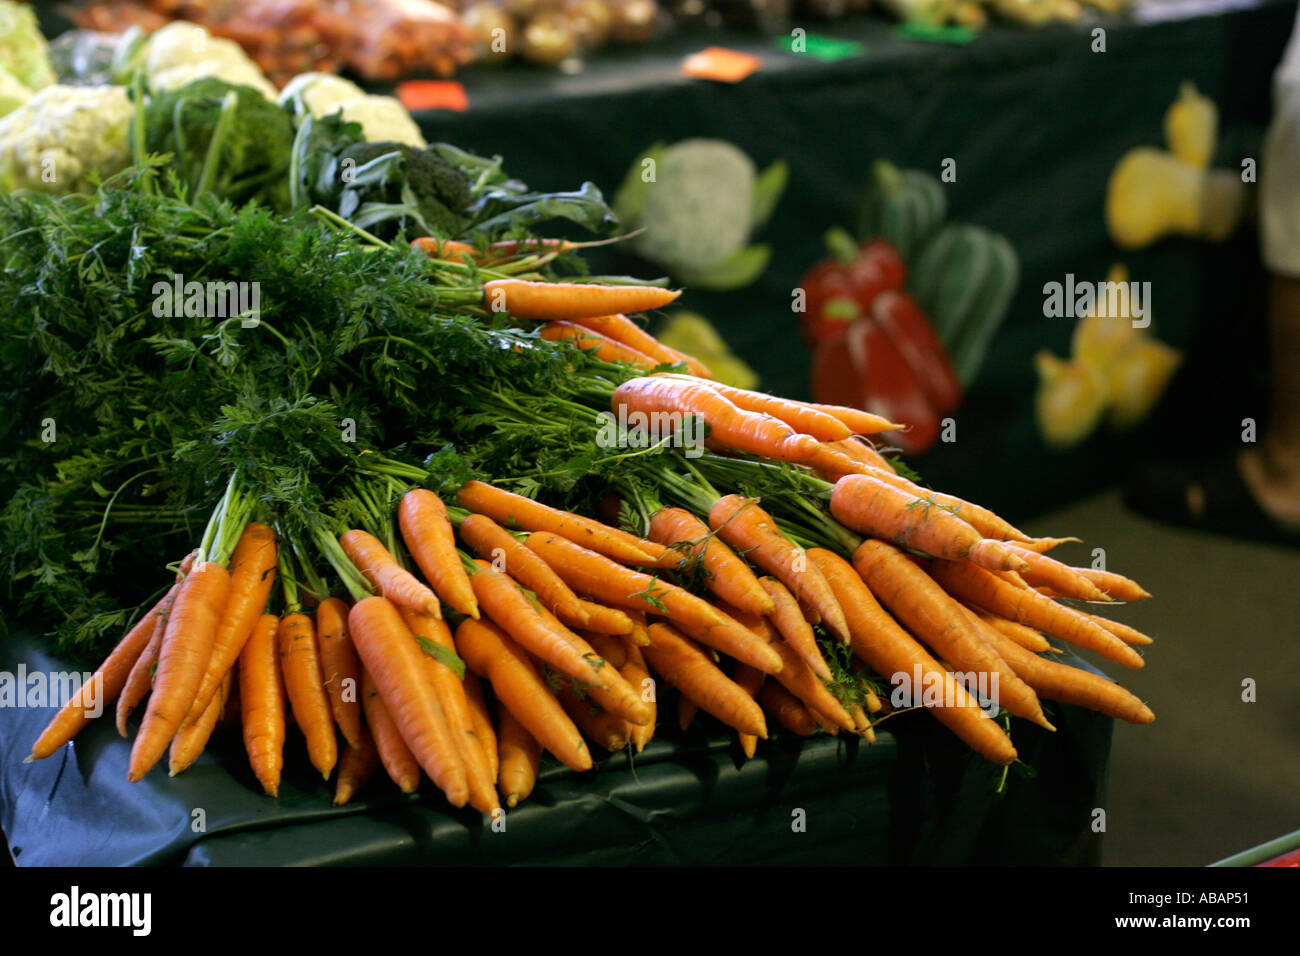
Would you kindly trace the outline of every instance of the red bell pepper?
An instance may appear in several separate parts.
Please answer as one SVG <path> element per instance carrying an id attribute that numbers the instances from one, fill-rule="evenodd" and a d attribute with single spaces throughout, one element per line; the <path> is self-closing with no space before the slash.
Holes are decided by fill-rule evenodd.
<path id="1" fill-rule="evenodd" d="M 882 436 L 910 454 L 920 454 L 933 445 L 940 433 L 940 416 L 928 397 L 917 375 L 886 331 L 872 320 L 863 320 L 844 329 L 838 337 L 822 341 L 814 354 L 813 391 L 816 402 L 857 407 L 910 426 L 905 430 L 886 433 Z"/>
<path id="2" fill-rule="evenodd" d="M 806 338 L 812 346 L 838 336 L 846 326 L 870 315 L 872 304 L 876 296 L 885 290 L 901 288 L 906 274 L 905 265 L 896 250 L 886 241 L 877 239 L 860 246 L 843 229 L 831 229 L 824 238 L 832 256 L 815 265 L 799 283 L 806 297 L 800 318 Z"/>
<path id="3" fill-rule="evenodd" d="M 944 348 L 928 318 L 911 296 L 902 291 L 891 289 L 877 295 L 872 303 L 871 318 L 884 330 L 915 373 L 928 398 L 942 416 L 955 411 L 962 401 L 962 388 Z"/>

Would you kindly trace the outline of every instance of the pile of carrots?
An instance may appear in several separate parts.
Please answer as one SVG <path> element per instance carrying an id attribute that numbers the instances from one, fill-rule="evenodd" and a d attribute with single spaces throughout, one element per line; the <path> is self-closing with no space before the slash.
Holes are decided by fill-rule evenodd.
<path id="1" fill-rule="evenodd" d="M 1004 767 L 1018 758 L 1012 738 L 969 677 L 995 677 L 1000 709 L 1051 730 L 1042 700 L 1079 705 L 1137 724 L 1155 719 L 1147 705 L 1110 679 L 1053 660 L 1048 635 L 1129 668 L 1141 667 L 1146 635 L 1063 601 L 1099 604 L 1150 597 L 1138 584 L 1118 574 L 1068 566 L 1047 553 L 1067 539 L 1029 537 L 985 508 L 913 484 L 870 441 L 897 425 L 861 410 L 789 401 L 716 383 L 703 363 L 662 346 L 626 314 L 661 307 L 677 295 L 655 287 L 580 286 L 509 278 L 484 285 L 484 307 L 542 327 L 542 339 L 567 341 L 635 371 L 607 394 L 610 412 L 699 416 L 708 427 L 708 455 L 655 475 L 663 502 L 629 486 L 612 489 L 621 527 L 544 504 L 485 481 L 466 481 L 446 500 L 424 487 L 415 466 L 370 471 L 393 494 L 376 496 L 370 524 L 291 540 L 255 516 L 257 495 L 233 479 L 199 546 L 179 564 L 171 590 L 132 629 L 33 745 L 31 759 L 51 756 L 91 721 L 92 704 L 115 703 L 117 728 L 126 737 L 131 714 L 144 708 L 130 753 L 128 779 L 139 781 L 167 755 L 172 775 L 193 764 L 223 719 L 239 722 L 253 775 L 269 796 L 279 791 L 289 723 L 304 736 L 312 767 L 335 782 L 335 803 L 346 804 L 380 769 L 406 794 L 427 775 L 451 803 L 492 814 L 530 796 L 544 749 L 575 772 L 591 770 L 598 750 L 643 749 L 657 731 L 664 682 L 678 691 L 677 721 L 684 725 L 701 709 L 733 730 L 746 757 L 778 726 L 795 735 L 852 733 L 872 741 L 899 675 L 920 675 L 943 693 L 918 703 L 982 756 Z M 776 470 L 804 492 L 770 502 L 716 490 L 713 484 Z M 338 579 L 333 588 L 315 569 L 323 561 Z"/>

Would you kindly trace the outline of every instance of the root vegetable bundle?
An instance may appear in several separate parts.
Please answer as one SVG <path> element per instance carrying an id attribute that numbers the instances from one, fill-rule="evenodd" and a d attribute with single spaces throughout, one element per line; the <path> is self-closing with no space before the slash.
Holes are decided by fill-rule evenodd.
<path id="1" fill-rule="evenodd" d="M 773 732 L 874 735 L 901 675 L 939 688 L 914 700 L 983 757 L 1004 766 L 1016 760 L 1014 716 L 1052 730 L 1048 700 L 1080 705 L 1138 724 L 1154 720 L 1151 710 L 1117 683 L 1051 659 L 1054 638 L 1134 669 L 1148 637 L 1078 607 L 1147 597 L 1128 577 L 1068 566 L 1049 553 L 1066 539 L 1032 539 L 990 511 L 911 482 L 872 439 L 897 425 L 859 410 L 798 402 L 716 384 L 705 365 L 659 344 L 632 315 L 673 301 L 673 290 L 556 271 L 581 245 L 531 239 L 456 249 L 432 240 L 394 247 L 314 213 L 281 219 L 260 210 L 199 206 L 118 185 L 91 197 L 5 197 L 0 225 L 41 233 L 45 243 L 9 248 L 4 290 L 15 306 L 0 343 L 14 414 L 9 430 L 52 419 L 58 441 L 12 443 L 0 536 L 23 611 L 59 615 L 56 649 L 78 655 L 115 643 L 94 676 L 99 703 L 114 703 L 119 732 L 133 736 L 128 778 L 139 781 L 167 757 L 170 773 L 184 772 L 225 723 L 239 725 L 254 778 L 269 795 L 277 794 L 289 735 L 302 734 L 310 761 L 346 804 L 381 771 L 408 794 L 427 775 L 451 804 L 490 813 L 529 797 L 543 750 L 576 772 L 590 770 L 601 751 L 644 748 L 662 724 L 703 711 L 734 730 L 747 757 Z M 219 279 L 258 275 L 266 307 L 258 322 L 150 310 L 150 281 L 163 272 Z M 49 757 L 89 723 L 88 697 L 66 705 L 32 747 L 32 758 Z M 702 422 L 706 448 L 680 447 L 690 419 Z M 628 431 L 659 420 L 676 428 L 645 442 Z"/>

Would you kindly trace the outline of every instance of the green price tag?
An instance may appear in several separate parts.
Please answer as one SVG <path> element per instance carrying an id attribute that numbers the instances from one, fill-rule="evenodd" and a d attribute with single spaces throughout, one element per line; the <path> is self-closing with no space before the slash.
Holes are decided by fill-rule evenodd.
<path id="1" fill-rule="evenodd" d="M 975 32 L 971 27 L 957 25 L 945 26 L 934 26 L 915 23 L 904 23 L 895 27 L 896 33 L 904 38 L 919 41 L 958 44 L 968 43 L 975 37 Z"/>
<path id="2" fill-rule="evenodd" d="M 808 56 L 820 61 L 829 62 L 852 58 L 861 55 L 865 48 L 861 42 L 814 34 L 809 34 L 799 31 L 795 35 L 775 37 L 775 43 L 778 48 L 795 55 Z"/>

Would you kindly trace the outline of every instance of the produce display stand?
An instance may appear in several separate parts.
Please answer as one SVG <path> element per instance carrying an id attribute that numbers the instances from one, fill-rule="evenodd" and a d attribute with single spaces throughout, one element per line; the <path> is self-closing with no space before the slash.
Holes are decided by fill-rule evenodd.
<path id="1" fill-rule="evenodd" d="M 1019 290 L 975 384 L 957 414 L 957 437 L 912 462 L 931 484 L 1018 519 L 1062 506 L 1122 478 L 1122 464 L 1142 452 L 1203 448 L 1207 435 L 1233 435 L 1260 408 L 1263 288 L 1256 235 L 1249 225 L 1224 245 L 1172 238 L 1130 254 L 1114 246 L 1102 214 L 1107 181 L 1120 156 L 1136 145 L 1161 143 L 1163 115 L 1187 79 L 1219 107 L 1221 145 L 1214 164 L 1227 169 L 1255 156 L 1271 110 L 1271 77 L 1295 19 L 1293 0 L 1230 0 L 1163 7 L 1173 19 L 1143 20 L 1161 5 L 1139 5 L 1131 16 L 1033 30 L 993 24 L 966 44 L 919 42 L 901 37 L 887 19 L 865 16 L 833 24 L 797 23 L 809 32 L 862 43 L 860 53 L 830 62 L 778 49 L 776 38 L 738 32 L 686 34 L 633 50 L 602 52 L 574 76 L 528 68 L 469 68 L 460 78 L 468 93 L 469 109 L 416 114 L 426 136 L 509 159 L 511 171 L 532 185 L 570 189 L 577 174 L 612 193 L 645 147 L 698 136 L 726 139 L 748 154 L 759 169 L 782 157 L 790 164 L 790 182 L 770 222 L 752 240 L 773 245 L 772 263 L 754 286 L 716 294 L 689 287 L 679 304 L 708 317 L 773 394 L 809 398 L 812 355 L 790 310 L 791 293 L 811 265 L 827 255 L 821 236 L 832 226 L 854 226 L 853 201 L 877 158 L 938 175 L 944 158 L 956 160 L 956 181 L 944 185 L 951 215 L 1006 235 L 1022 261 Z M 1068 353 L 1073 321 L 1043 316 L 1043 285 L 1070 275 L 1099 281 L 1114 262 L 1126 263 L 1134 280 L 1152 282 L 1154 323 L 1161 338 L 1188 356 L 1164 404 L 1137 434 L 1119 436 L 1104 431 L 1067 454 L 1048 451 L 1034 424 L 1035 352 Z M 684 78 L 678 71 L 683 57 L 711 43 L 763 56 L 764 68 L 735 85 Z M 589 250 L 593 269 L 658 275 L 656 268 L 605 250 Z M 999 462 L 1033 461 L 1021 478 L 984 458 L 987 447 L 999 448 Z M 1105 29 L 1105 52 L 1092 52 L 1094 27 Z M 1223 315 L 1233 315 L 1233 335 L 1223 336 Z"/>
<path id="2" fill-rule="evenodd" d="M 92 725 L 59 754 L 40 762 L 22 763 L 52 711 L 34 708 L 0 707 L 0 824 L 18 866 L 195 865 L 605 864 L 1094 865 L 1100 861 L 1101 835 L 1093 831 L 1094 808 L 1104 807 L 1112 719 L 1080 708 L 1051 704 L 1055 735 L 1016 720 L 1015 742 L 1034 777 L 1009 773 L 1004 793 L 996 793 L 1002 770 L 980 759 L 935 721 L 899 716 L 882 727 L 876 743 L 782 734 L 760 744 L 756 758 L 741 763 L 734 735 L 712 720 L 698 720 L 686 735 L 665 727 L 641 756 L 613 755 L 579 776 L 546 757 L 535 793 L 505 817 L 505 833 L 472 810 L 452 811 L 430 785 L 405 798 L 380 775 L 346 808 L 331 806 L 331 788 L 315 777 L 292 734 L 279 799 L 264 797 L 252 778 L 238 733 L 220 733 L 192 769 L 172 779 L 160 768 L 137 785 L 125 781 L 129 743 L 116 735 L 111 716 Z M 66 668 L 43 652 L 28 629 L 0 643 L 0 671 L 56 672 Z"/>

